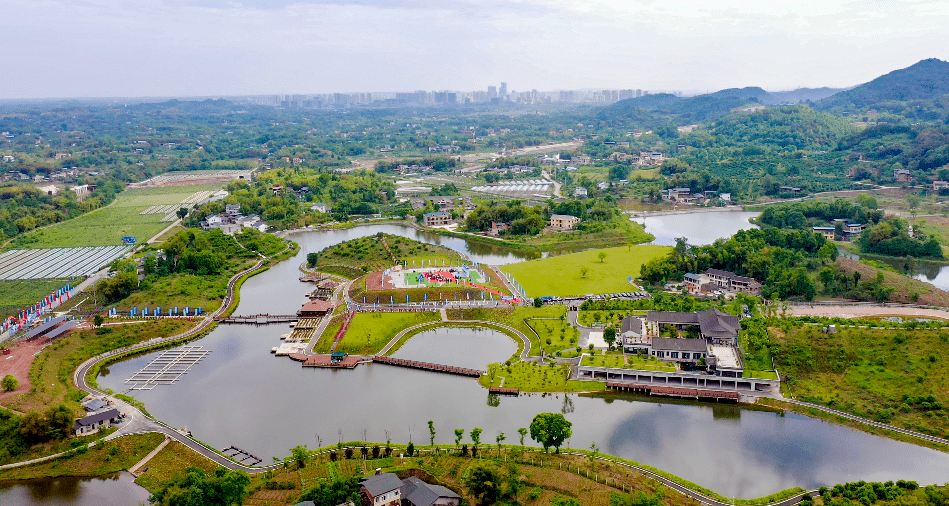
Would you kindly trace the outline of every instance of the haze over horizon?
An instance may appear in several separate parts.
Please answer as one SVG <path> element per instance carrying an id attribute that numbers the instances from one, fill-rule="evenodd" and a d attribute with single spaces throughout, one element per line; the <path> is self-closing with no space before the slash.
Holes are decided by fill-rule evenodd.
<path id="1" fill-rule="evenodd" d="M 949 3 L 925 0 L 901 2 L 831 0 L 761 5 L 731 0 L 708 4 L 689 0 L 620 2 L 612 0 L 562 1 L 382 0 L 262 0 L 245 2 L 221 0 L 154 0 L 145 5 L 109 0 L 8 0 L 0 4 L 0 44 L 5 50 L 5 71 L 0 76 L 0 99 L 209 96 L 480 89 L 507 81 L 509 90 L 583 89 L 710 90 L 757 85 L 772 91 L 806 87 L 851 87 L 926 58 L 949 59 Z"/>

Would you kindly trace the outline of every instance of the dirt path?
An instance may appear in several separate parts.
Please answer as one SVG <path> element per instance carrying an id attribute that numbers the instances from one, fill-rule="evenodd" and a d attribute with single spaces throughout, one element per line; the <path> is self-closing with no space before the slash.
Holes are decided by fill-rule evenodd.
<path id="1" fill-rule="evenodd" d="M 949 312 L 941 310 L 906 307 L 853 306 L 791 306 L 788 311 L 791 316 L 820 316 L 850 318 L 856 318 L 868 316 L 910 316 L 943 319 L 949 320 Z"/>
<path id="2" fill-rule="evenodd" d="M 29 380 L 29 373 L 35 354 L 45 346 L 45 343 L 41 344 L 40 341 L 46 341 L 39 339 L 35 341 L 29 341 L 20 343 L 10 348 L 11 355 L 0 355 L 0 378 L 5 376 L 11 374 L 18 380 L 19 384 L 17 389 L 11 392 L 0 393 L 0 400 L 20 394 L 29 392 L 31 388 L 31 384 Z"/>

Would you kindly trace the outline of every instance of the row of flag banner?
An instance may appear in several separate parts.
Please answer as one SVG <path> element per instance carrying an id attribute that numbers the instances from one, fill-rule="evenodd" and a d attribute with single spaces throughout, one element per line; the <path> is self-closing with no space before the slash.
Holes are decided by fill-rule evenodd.
<path id="1" fill-rule="evenodd" d="M 175 307 L 167 309 L 167 316 L 177 316 L 181 315 L 186 317 L 190 315 L 198 316 L 203 314 L 203 307 L 194 308 L 186 307 L 179 311 L 179 307 L 175 305 Z M 160 306 L 150 310 L 150 307 L 144 307 L 140 313 L 137 306 L 128 311 L 129 317 L 135 317 L 140 316 L 144 317 L 153 316 L 157 317 L 162 315 L 162 309 Z M 119 314 L 118 308 L 114 307 L 106 313 L 111 317 L 117 317 Z"/>
<path id="2" fill-rule="evenodd" d="M 44 315 L 49 315 L 56 308 L 70 299 L 73 289 L 70 283 L 66 285 L 23 310 L 17 316 L 10 316 L 3 320 L 3 332 L 9 333 L 9 336 L 13 336 L 22 329 L 39 320 L 49 321 L 49 317 L 44 318 Z"/>

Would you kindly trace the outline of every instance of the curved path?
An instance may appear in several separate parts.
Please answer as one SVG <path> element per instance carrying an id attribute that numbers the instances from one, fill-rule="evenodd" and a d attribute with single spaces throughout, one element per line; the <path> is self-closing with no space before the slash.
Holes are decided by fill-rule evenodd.
<path id="1" fill-rule="evenodd" d="M 446 327 L 454 325 L 461 326 L 474 324 L 477 325 L 482 325 L 488 328 L 494 327 L 498 327 L 507 331 L 519 338 L 524 345 L 519 357 L 520 361 L 529 361 L 540 357 L 528 357 L 531 347 L 531 343 L 529 338 L 517 329 L 500 323 L 477 320 L 441 320 L 443 321 L 429 322 L 416 325 L 403 330 L 396 334 L 377 355 L 385 355 L 406 335 L 425 328 L 430 327 L 436 328 L 441 327 Z"/>

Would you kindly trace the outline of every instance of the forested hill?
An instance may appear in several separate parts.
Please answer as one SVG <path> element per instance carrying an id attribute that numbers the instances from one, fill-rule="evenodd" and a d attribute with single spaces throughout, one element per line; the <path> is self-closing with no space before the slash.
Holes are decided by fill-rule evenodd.
<path id="1" fill-rule="evenodd" d="M 836 107 L 853 107 L 864 108 L 880 102 L 897 101 L 924 100 L 932 99 L 949 93 L 949 62 L 933 58 L 921 61 L 909 67 L 891 72 L 852 89 L 838 93 L 819 102 L 817 107 L 824 110 Z"/>
<path id="2" fill-rule="evenodd" d="M 806 106 L 800 105 L 758 111 L 752 114 L 738 115 L 721 120 L 711 125 L 710 134 L 720 145 L 736 147 L 746 146 L 749 144 L 776 148 L 780 151 L 811 150 L 831 150 L 837 147 L 839 141 L 854 132 L 854 127 L 847 121 L 826 113 L 816 111 Z"/>
<path id="3" fill-rule="evenodd" d="M 734 89 L 707 95 L 683 98 L 670 94 L 657 94 L 623 100 L 602 108 L 595 112 L 593 119 L 609 126 L 621 126 L 627 128 L 653 129 L 671 123 L 677 126 L 708 122 L 725 116 L 734 109 L 756 101 L 757 90 L 766 93 L 759 88 L 746 88 L 741 90 Z M 747 93 L 742 92 L 749 89 Z"/>
<path id="4" fill-rule="evenodd" d="M 806 100 L 819 100 L 834 94 L 840 90 L 831 88 L 801 89 L 783 92 L 769 92 L 759 87 L 721 89 L 713 93 L 684 98 L 665 93 L 655 94 L 623 100 L 597 110 L 593 118 L 610 126 L 622 126 L 626 128 L 654 129 L 671 123 L 678 126 L 711 122 L 725 117 L 736 109 L 759 105 L 776 105 L 800 102 Z"/>

